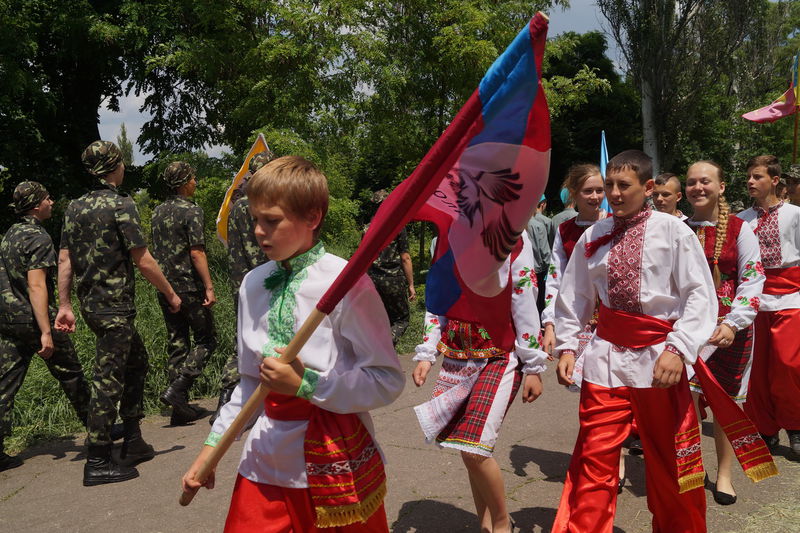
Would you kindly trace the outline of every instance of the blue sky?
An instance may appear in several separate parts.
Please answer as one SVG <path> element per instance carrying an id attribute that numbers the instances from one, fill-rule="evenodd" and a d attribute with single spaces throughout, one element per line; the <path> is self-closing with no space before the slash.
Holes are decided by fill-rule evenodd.
<path id="1" fill-rule="evenodd" d="M 120 98 L 120 112 L 113 112 L 101 106 L 99 131 L 103 139 L 116 140 L 122 122 L 126 125 L 128 136 L 134 143 L 134 160 L 136 164 L 142 164 L 150 157 L 142 155 L 136 142 L 141 126 L 148 120 L 150 116 L 139 111 L 144 99 L 144 94 L 138 97 L 132 94 L 127 97 Z M 557 9 L 549 13 L 550 19 L 549 36 L 553 37 L 568 30 L 582 33 L 593 30 L 604 30 L 605 21 L 597 8 L 595 0 L 570 0 L 571 7 L 567 10 Z M 609 35 L 610 57 L 615 63 L 619 63 L 618 54 Z M 218 155 L 226 148 L 222 146 L 214 146 L 207 148 L 210 155 Z"/>

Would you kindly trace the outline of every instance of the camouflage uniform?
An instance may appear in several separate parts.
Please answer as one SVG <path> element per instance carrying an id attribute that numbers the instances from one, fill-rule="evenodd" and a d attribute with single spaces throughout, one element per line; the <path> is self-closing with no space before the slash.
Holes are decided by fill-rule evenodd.
<path id="1" fill-rule="evenodd" d="M 395 346 L 409 324 L 410 313 L 408 299 L 408 282 L 402 270 L 401 254 L 409 252 L 407 232 L 404 228 L 400 233 L 381 253 L 369 269 L 368 274 L 372 280 L 383 302 L 389 317 L 393 342 Z"/>
<path id="2" fill-rule="evenodd" d="M 249 211 L 249 201 L 245 195 L 235 202 L 229 213 L 227 229 L 230 276 L 234 301 L 234 316 L 238 318 L 238 295 L 240 286 L 245 274 L 257 266 L 266 263 L 268 259 L 255 238 L 254 231 L 254 223 Z M 221 388 L 225 390 L 231 390 L 239 381 L 237 349 L 234 350 L 223 368 Z M 271 152 L 262 152 L 252 157 L 250 164 L 250 170 L 253 174 L 274 157 Z M 240 190 L 245 191 L 243 186 Z"/>
<path id="3" fill-rule="evenodd" d="M 164 296 L 159 293 L 159 301 L 164 315 L 167 333 L 168 370 L 169 382 L 174 382 L 181 374 L 193 380 L 200 375 L 216 346 L 216 335 L 212 311 L 202 305 L 205 297 L 205 288 L 192 263 L 190 253 L 192 247 L 205 246 L 203 217 L 203 210 L 189 199 L 178 195 L 170 197 L 155 209 L 152 216 L 152 253 L 165 276 L 181 299 L 181 310 L 177 313 L 172 313 Z M 195 346 L 191 349 L 190 330 L 194 337 Z"/>
<path id="4" fill-rule="evenodd" d="M 56 310 L 54 296 L 57 259 L 51 238 L 38 219 L 32 216 L 22 216 L 21 221 L 15 224 L 7 231 L 0 244 L 0 453 L 4 438 L 11 434 L 11 419 L 15 396 L 22 384 L 33 356 L 41 347 L 41 333 L 34 316 L 28 293 L 27 273 L 32 270 L 46 269 L 50 321 L 54 319 Z M 53 355 L 44 361 L 51 374 L 57 379 L 81 421 L 86 424 L 89 400 L 89 389 L 73 344 L 67 335 L 53 330 L 52 335 L 54 347 Z"/>
<path id="5" fill-rule="evenodd" d="M 143 342 L 135 327 L 135 278 L 130 250 L 147 246 L 141 230 L 139 215 L 133 200 L 100 177 L 94 190 L 71 202 L 65 213 L 60 248 L 69 250 L 81 312 L 86 323 L 96 336 L 96 357 L 93 370 L 92 394 L 88 424 L 90 446 L 111 445 L 109 432 L 117 413 L 117 402 L 123 422 L 137 421 L 143 417 L 143 393 L 148 364 L 148 355 Z M 104 166 L 98 172 L 111 165 L 105 160 L 95 166 Z M 98 144 L 94 142 L 87 151 Z"/>

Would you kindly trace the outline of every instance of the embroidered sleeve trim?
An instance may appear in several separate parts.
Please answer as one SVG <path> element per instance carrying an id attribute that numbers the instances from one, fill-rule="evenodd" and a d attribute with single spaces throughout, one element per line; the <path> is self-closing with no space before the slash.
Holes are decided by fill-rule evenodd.
<path id="1" fill-rule="evenodd" d="M 668 343 L 665 347 L 665 351 L 668 351 L 677 355 L 682 359 L 684 359 L 684 356 L 682 352 L 676 347 Z"/>
<path id="2" fill-rule="evenodd" d="M 223 435 L 213 432 L 212 430 L 208 436 L 204 444 L 212 447 L 216 447 L 221 439 Z"/>
<path id="3" fill-rule="evenodd" d="M 319 378 L 319 373 L 313 369 L 305 368 L 304 371 L 301 384 L 296 393 L 296 396 L 303 399 L 310 400 L 316 389 Z"/>

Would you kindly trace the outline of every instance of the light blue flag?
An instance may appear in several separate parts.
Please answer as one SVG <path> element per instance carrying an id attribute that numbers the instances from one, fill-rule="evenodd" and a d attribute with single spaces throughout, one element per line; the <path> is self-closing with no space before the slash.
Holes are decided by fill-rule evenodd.
<path id="1" fill-rule="evenodd" d="M 606 131 L 602 130 L 601 135 L 600 158 L 600 170 L 603 181 L 605 181 L 606 173 L 606 168 L 609 160 L 607 147 L 606 140 L 605 132 Z M 606 212 L 611 213 L 610 205 L 606 196 L 603 201 L 601 205 L 601 209 L 604 209 Z"/>

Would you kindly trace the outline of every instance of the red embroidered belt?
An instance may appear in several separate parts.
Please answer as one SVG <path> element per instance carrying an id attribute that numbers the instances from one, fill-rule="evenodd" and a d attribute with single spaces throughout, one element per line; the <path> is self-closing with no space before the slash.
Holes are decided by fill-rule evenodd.
<path id="1" fill-rule="evenodd" d="M 313 405 L 307 400 L 293 396 L 286 395 L 270 391 L 264 402 L 265 406 L 265 412 L 269 418 L 276 420 L 287 421 L 292 421 L 309 420 L 311 416 Z"/>
<path id="2" fill-rule="evenodd" d="M 763 290 L 763 294 L 776 295 L 780 295 L 793 293 L 800 290 L 800 266 L 772 269 L 765 269 L 766 280 Z"/>
<path id="3" fill-rule="evenodd" d="M 303 399 L 270 391 L 265 400 L 265 412 L 271 419 L 286 421 L 309 420 L 304 441 L 304 455 L 308 484 L 316 514 L 315 524 L 318 528 L 339 527 L 366 521 L 382 505 L 386 492 L 386 477 L 381 457 L 367 429 L 355 413 L 339 414 L 321 408 Z"/>
<path id="4" fill-rule="evenodd" d="M 603 303 L 600 303 L 596 334 L 601 338 L 616 345 L 634 349 L 640 349 L 660 343 L 665 341 L 667 336 L 673 329 L 673 322 L 660 319 L 648 315 L 637 313 L 633 313 L 606 307 Z"/>

